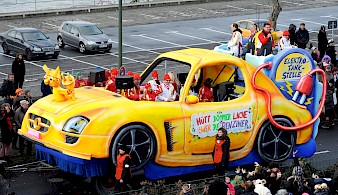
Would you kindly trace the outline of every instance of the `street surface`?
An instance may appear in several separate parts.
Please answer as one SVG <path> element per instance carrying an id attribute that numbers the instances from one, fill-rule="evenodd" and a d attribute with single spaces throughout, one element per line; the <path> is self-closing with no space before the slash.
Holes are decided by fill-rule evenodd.
<path id="1" fill-rule="evenodd" d="M 237 1 L 187 5 L 126 10 L 124 11 L 123 48 L 123 64 L 127 70 L 139 73 L 158 55 L 167 51 L 195 47 L 212 49 L 217 45 L 228 41 L 231 36 L 230 24 L 241 19 L 252 19 L 259 18 L 266 19 L 271 6 L 263 0 Z M 0 33 L 13 27 L 35 27 L 44 31 L 56 43 L 57 28 L 64 20 L 84 20 L 96 23 L 113 39 L 114 43 L 111 53 L 93 53 L 85 55 L 81 54 L 75 49 L 67 46 L 62 50 L 58 60 L 46 59 L 26 63 L 26 80 L 24 84 L 24 89 L 31 89 L 33 96 L 40 96 L 40 84 L 44 74 L 42 67 L 45 63 L 50 68 L 61 67 L 61 71 L 74 73 L 81 71 L 86 75 L 96 67 L 107 68 L 117 67 L 118 36 L 117 21 L 117 12 L 107 13 L 108 12 L 48 17 L 30 18 L 1 21 Z M 288 29 L 289 24 L 294 23 L 297 27 L 303 21 L 310 33 L 310 42 L 317 44 L 317 34 L 321 25 L 327 25 L 328 20 L 337 20 L 338 1 L 332 0 L 323 1 L 319 0 L 311 1 L 301 0 L 281 1 L 283 9 L 279 17 L 277 29 L 282 30 Z M 327 130 L 320 130 L 316 140 L 318 145 L 317 152 L 311 159 L 313 165 L 319 168 L 325 168 L 327 164 L 332 164 L 338 160 L 337 141 L 337 134 L 338 128 Z M 40 182 L 43 177 L 35 174 L 38 179 L 29 181 L 29 188 L 35 192 L 30 194 L 50 194 L 50 182 Z M 11 70 L 11 64 L 15 54 L 4 55 L 0 48 L 0 80 L 4 79 Z M 19 194 L 26 194 L 27 186 L 19 179 L 14 179 L 11 190 Z M 25 177 L 28 181 L 34 174 L 22 174 L 20 178 Z M 334 39 L 337 43 L 338 30 L 334 30 Z M 48 187 L 43 187 L 43 183 Z"/>

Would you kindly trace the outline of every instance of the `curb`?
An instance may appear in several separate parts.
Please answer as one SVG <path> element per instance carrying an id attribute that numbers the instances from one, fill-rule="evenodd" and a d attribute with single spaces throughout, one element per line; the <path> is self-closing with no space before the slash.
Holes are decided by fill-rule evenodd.
<path id="1" fill-rule="evenodd" d="M 117 3 L 113 5 L 109 5 L 90 7 L 80 7 L 64 9 L 56 10 L 44 10 L 38 11 L 20 12 L 8 13 L 0 14 L 0 19 L 11 19 L 30 18 L 44 16 L 51 16 L 66 15 L 86 13 L 96 12 L 111 11 L 117 11 L 119 6 Z M 149 2 L 135 3 L 123 4 L 122 6 L 124 10 L 129 9 L 146 8 L 157 7 L 170 6 L 174 6 L 188 4 L 208 3 L 213 2 L 221 2 L 222 0 L 162 0 L 157 0 Z M 222 2 L 230 1 L 234 1 L 232 0 L 224 0 Z"/>

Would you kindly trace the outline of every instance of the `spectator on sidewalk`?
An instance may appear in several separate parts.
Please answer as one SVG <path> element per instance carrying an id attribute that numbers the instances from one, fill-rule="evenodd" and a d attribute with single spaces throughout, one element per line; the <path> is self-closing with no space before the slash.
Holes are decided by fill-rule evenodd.
<path id="1" fill-rule="evenodd" d="M 41 89 L 42 97 L 48 96 L 48 95 L 52 94 L 52 89 L 48 84 L 47 86 L 44 82 L 44 80 L 42 80 L 41 85 Z"/>
<path id="2" fill-rule="evenodd" d="M 10 105 L 8 103 L 4 103 L 1 105 L 0 116 L 0 120 L 1 138 L 2 146 L 0 152 L 0 158 L 5 159 L 3 160 L 9 161 L 9 148 L 12 141 L 13 129 L 13 125 L 11 120 L 11 116 L 13 111 L 10 109 Z"/>
<path id="3" fill-rule="evenodd" d="M 20 88 L 24 87 L 23 86 L 24 79 L 26 72 L 25 64 L 23 59 L 23 55 L 22 53 L 18 53 L 12 64 L 12 72 L 14 75 L 14 77 L 15 89 Z"/>
<path id="4" fill-rule="evenodd" d="M 331 58 L 331 62 L 333 66 L 333 67 L 337 67 L 336 57 L 337 53 L 337 50 L 336 52 L 334 42 L 331 38 L 328 42 L 328 46 L 326 51 L 326 55 L 327 55 Z"/>
<path id="5" fill-rule="evenodd" d="M 302 23 L 301 22 L 300 27 L 296 33 L 296 44 L 298 45 L 298 49 L 299 48 L 305 49 L 307 44 L 309 41 L 309 35 L 308 31 L 305 27 L 305 25 L 306 24 Z"/>
<path id="6" fill-rule="evenodd" d="M 321 60 L 324 56 L 327 48 L 328 39 L 327 38 L 327 32 L 325 31 L 325 27 L 326 26 L 322 25 L 320 30 L 319 31 L 317 38 L 318 38 L 318 49 L 320 53 L 320 58 Z"/>
<path id="7" fill-rule="evenodd" d="M 290 24 L 289 26 L 289 30 L 288 30 L 290 34 L 290 43 L 291 45 L 295 45 L 296 41 L 296 26 L 294 24 Z"/>
<path id="8" fill-rule="evenodd" d="M 24 89 L 19 88 L 17 89 L 16 90 L 16 95 L 13 100 L 13 109 L 14 111 L 18 108 L 20 107 L 20 101 L 25 99 L 25 94 L 23 90 Z"/>
<path id="9" fill-rule="evenodd" d="M 28 101 L 29 105 L 32 105 L 33 103 L 33 98 L 31 94 L 31 91 L 30 90 L 26 90 L 24 91 L 25 95 L 25 99 Z"/>
<path id="10" fill-rule="evenodd" d="M 2 84 L 0 90 L 0 96 L 4 97 L 4 101 L 5 103 L 9 103 L 11 106 L 13 103 L 13 97 L 16 96 L 15 90 L 16 92 L 14 81 L 14 74 L 9 74 L 8 77 L 8 79 L 5 79 Z"/>
<path id="11" fill-rule="evenodd" d="M 15 114 L 14 121 L 17 127 L 17 129 L 21 129 L 21 126 L 25 115 L 27 111 L 29 106 L 29 102 L 27 100 L 23 100 L 21 101 L 20 102 L 20 106 L 15 112 Z M 20 136 L 19 137 L 19 155 L 23 154 L 24 148 L 24 138 Z M 27 141 L 27 154 L 31 154 L 32 150 L 32 143 L 29 141 Z M 17 143 L 16 142 L 17 138 L 14 140 L 13 138 L 13 145 Z M 16 132 L 15 132 L 16 134 L 18 133 Z M 17 134 L 16 136 L 18 136 Z"/>

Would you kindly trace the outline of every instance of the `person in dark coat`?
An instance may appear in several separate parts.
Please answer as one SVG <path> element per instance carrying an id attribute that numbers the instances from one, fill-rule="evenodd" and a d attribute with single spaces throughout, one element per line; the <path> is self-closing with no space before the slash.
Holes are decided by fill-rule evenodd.
<path id="1" fill-rule="evenodd" d="M 298 49 L 299 48 L 305 49 L 307 44 L 309 41 L 309 35 L 308 31 L 305 27 L 305 25 L 306 24 L 302 23 L 301 22 L 300 27 L 296 33 L 296 44 L 298 45 Z"/>
<path id="2" fill-rule="evenodd" d="M 116 174 L 115 173 L 116 183 L 116 190 L 120 192 L 121 191 L 129 190 L 127 188 L 130 182 L 132 176 L 131 173 L 131 158 L 129 154 L 125 152 L 127 152 L 127 148 L 125 145 L 121 145 L 119 148 L 119 153 L 117 157 Z"/>
<path id="3" fill-rule="evenodd" d="M 20 106 L 15 112 L 14 121 L 17 126 L 18 129 L 21 129 L 21 125 L 23 121 L 25 115 L 29 107 L 29 103 L 27 100 L 24 100 L 20 101 Z M 19 139 L 19 154 L 22 155 L 24 150 L 24 138 L 20 136 Z M 32 142 L 31 142 L 27 140 L 27 154 L 30 155 L 32 154 Z M 14 141 L 13 139 L 13 143 L 14 145 Z"/>
<path id="4" fill-rule="evenodd" d="M 326 51 L 326 55 L 328 55 L 331 59 L 331 64 L 335 67 L 337 67 L 337 63 L 336 58 L 337 51 L 335 49 L 334 42 L 331 38 L 328 42 L 328 46 Z"/>
<path id="5" fill-rule="evenodd" d="M 14 76 L 13 74 L 9 74 L 8 77 L 8 79 L 5 79 L 2 84 L 0 90 L 0 96 L 4 97 L 4 101 L 5 103 L 9 103 L 11 106 L 13 103 L 13 97 L 16 96 L 16 90 L 14 84 Z"/>
<path id="6" fill-rule="evenodd" d="M 215 170 L 217 174 L 222 176 L 225 175 L 225 172 L 228 168 L 229 161 L 230 155 L 230 139 L 227 135 L 227 133 L 226 129 L 222 128 L 218 128 L 218 133 L 216 137 L 214 149 L 212 154 L 215 168 Z"/>
<path id="7" fill-rule="evenodd" d="M 52 89 L 48 84 L 47 86 L 44 82 L 44 80 L 42 80 L 41 85 L 41 89 L 42 97 L 48 96 L 48 95 L 52 94 Z"/>
<path id="8" fill-rule="evenodd" d="M 325 26 L 323 25 L 319 31 L 318 36 L 318 49 L 320 53 L 320 58 L 322 59 L 324 57 L 327 47 L 328 40 L 327 38 L 327 34 L 325 30 Z"/>
<path id="9" fill-rule="evenodd" d="M 18 53 L 16 58 L 14 60 L 12 64 L 12 72 L 14 75 L 14 77 L 15 89 L 20 88 L 22 88 L 24 80 L 24 78 L 26 71 L 25 64 L 23 59 L 23 55 L 22 53 Z"/>
<path id="10" fill-rule="evenodd" d="M 251 34 L 248 41 L 247 46 L 247 52 L 252 54 L 253 55 L 254 55 L 256 50 L 255 45 L 255 36 L 257 32 L 257 26 L 256 24 L 252 24 L 250 28 Z"/>
<path id="11" fill-rule="evenodd" d="M 290 37 L 290 43 L 291 45 L 295 45 L 296 37 L 296 26 L 294 24 L 290 24 L 289 26 L 289 30 L 288 30 L 290 34 L 289 39 Z"/>
<path id="12" fill-rule="evenodd" d="M 243 195 L 258 195 L 258 193 L 254 192 L 255 187 L 252 181 L 246 181 L 245 184 L 245 191 L 240 194 Z"/>
<path id="13" fill-rule="evenodd" d="M 10 143 L 12 142 L 13 126 L 11 119 L 12 113 L 13 112 L 10 108 L 10 105 L 7 103 L 5 103 L 1 105 L 0 116 L 0 120 L 1 138 L 2 146 L 0 152 L 0 158 L 4 158 L 5 160 L 9 160 L 9 151 Z"/>

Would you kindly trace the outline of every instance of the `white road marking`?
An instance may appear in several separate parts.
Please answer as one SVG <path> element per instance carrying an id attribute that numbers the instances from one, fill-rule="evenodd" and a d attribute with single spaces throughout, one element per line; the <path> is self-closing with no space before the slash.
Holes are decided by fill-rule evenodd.
<path id="1" fill-rule="evenodd" d="M 1 72 L 0 73 L 1 75 L 5 75 L 7 78 L 8 74 Z"/>
<path id="2" fill-rule="evenodd" d="M 168 32 L 164 32 L 167 33 L 174 34 L 183 36 L 188 37 L 195 39 L 197 39 L 209 42 L 210 43 L 217 43 L 222 44 L 216 41 L 211 40 L 198 37 L 194 36 L 181 33 L 180 33 L 177 31 L 170 31 Z"/>
<path id="3" fill-rule="evenodd" d="M 198 30 L 205 30 L 218 33 L 223 34 L 229 35 L 232 36 L 232 34 L 231 33 L 227 33 L 222 31 L 218 31 L 210 28 L 201 28 Z"/>
<path id="4" fill-rule="evenodd" d="M 141 51 L 145 51 L 156 54 L 161 54 L 161 53 L 149 50 L 150 49 L 145 49 L 135 46 L 127 44 L 123 44 L 125 43 L 122 44 L 128 47 L 131 47 L 137 49 Z M 117 41 L 113 41 L 111 42 L 118 43 Z M 134 52 L 133 50 L 132 52 Z M 126 53 L 125 51 L 124 53 Z"/>
<path id="5" fill-rule="evenodd" d="M 174 43 L 167 41 L 151 37 L 147 36 L 143 34 L 139 35 L 130 35 L 133 36 L 137 36 L 153 40 L 161 42 L 166 43 L 180 47 L 182 47 L 189 48 L 184 46 L 183 46 L 179 44 Z"/>
<path id="6" fill-rule="evenodd" d="M 293 4 L 301 6 L 305 5 L 303 4 L 294 2 L 286 1 L 282 1 L 280 2 L 290 3 L 288 4 Z"/>
<path id="7" fill-rule="evenodd" d="M 179 15 L 185 17 L 191 17 L 191 15 L 180 12 L 174 11 L 168 11 L 171 13 Z"/>
<path id="8" fill-rule="evenodd" d="M 37 79 L 25 79 L 25 82 L 32 82 L 40 80 L 41 79 L 35 78 Z"/>
<path id="9" fill-rule="evenodd" d="M 322 0 L 319 2 L 330 4 L 332 2 Z"/>
<path id="10" fill-rule="evenodd" d="M 1 64 L 0 67 L 5 66 L 11 66 L 13 64 Z"/>
<path id="11" fill-rule="evenodd" d="M 320 154 L 329 153 L 331 151 L 325 150 L 323 151 L 316 152 L 313 154 L 317 155 L 315 154 Z"/>
<path id="12" fill-rule="evenodd" d="M 326 24 L 315 22 L 310 21 L 306 20 L 304 20 L 301 18 L 297 19 L 292 19 L 290 20 L 297 21 L 301 21 L 302 22 L 315 24 L 320 25 L 326 25 Z"/>
<path id="13" fill-rule="evenodd" d="M 331 15 L 327 16 L 319 16 L 322 17 L 327 18 L 338 19 L 338 18 Z"/>
<path id="14" fill-rule="evenodd" d="M 216 11 L 214 10 L 210 10 L 202 8 L 198 8 L 199 10 L 207 12 L 211 12 L 215 14 L 224 14 L 225 12 Z"/>
<path id="15" fill-rule="evenodd" d="M 125 59 L 136 62 L 142 64 L 149 65 L 149 63 L 147 63 L 134 59 L 126 57 L 121 57 L 124 59 Z M 118 57 L 118 55 L 110 53 L 107 54 L 117 57 Z"/>
<path id="16" fill-rule="evenodd" d="M 58 30 L 59 26 L 45 22 L 41 22 L 46 25 L 51 26 L 54 28 L 57 28 Z"/>
<path id="17" fill-rule="evenodd" d="M 107 16 L 107 18 L 113 19 L 118 21 L 120 19 L 115 17 L 109 16 Z M 132 21 L 134 20 L 123 20 L 122 18 L 122 22 L 127 22 Z"/>
<path id="18" fill-rule="evenodd" d="M 16 26 L 10 25 L 6 25 L 12 28 L 18 28 Z"/>
<path id="19" fill-rule="evenodd" d="M 258 3 L 253 3 L 256 5 L 270 8 L 273 6 L 267 5 L 266 5 Z"/>
<path id="20" fill-rule="evenodd" d="M 62 55 L 58 55 L 65 58 L 71 60 L 82 63 L 95 67 L 100 67 L 102 69 L 109 69 L 102 66 L 98 65 L 83 61 L 70 57 Z"/>
<path id="21" fill-rule="evenodd" d="M 238 9 L 243 11 L 254 10 L 249 8 L 250 9 L 248 9 L 234 6 L 227 5 L 227 7 L 235 9 Z"/>
<path id="22" fill-rule="evenodd" d="M 164 19 L 165 17 L 158 16 L 145 14 L 140 13 L 139 15 L 140 15 L 154 19 Z"/>
<path id="23" fill-rule="evenodd" d="M 23 61 L 27 64 L 28 63 L 29 64 L 33 64 L 31 65 L 37 66 L 41 68 L 44 66 L 35 63 L 31 61 L 27 61 L 25 60 Z M 5 56 L 10 58 L 15 59 L 15 57 L 2 53 L 0 53 L 0 55 Z"/>

